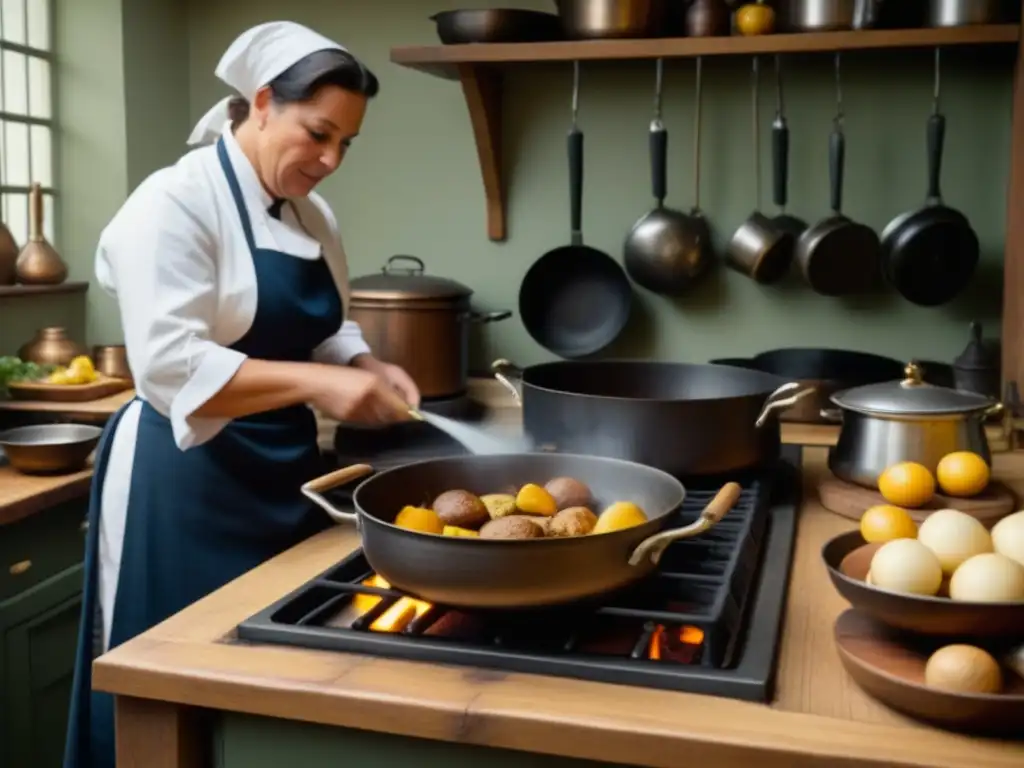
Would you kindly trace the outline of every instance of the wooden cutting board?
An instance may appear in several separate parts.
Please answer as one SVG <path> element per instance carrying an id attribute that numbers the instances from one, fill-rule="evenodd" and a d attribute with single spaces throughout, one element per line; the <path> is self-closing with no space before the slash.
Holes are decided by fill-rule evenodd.
<path id="1" fill-rule="evenodd" d="M 133 384 L 131 380 L 101 376 L 97 380 L 88 384 L 60 385 L 38 382 L 18 382 L 8 384 L 8 389 L 12 398 L 19 400 L 29 400 L 41 402 L 85 402 L 97 400 L 131 389 Z"/>
<path id="2" fill-rule="evenodd" d="M 993 480 L 982 494 L 969 498 L 958 498 L 936 494 L 928 504 L 916 509 L 907 509 L 911 516 L 917 523 L 921 523 L 931 512 L 940 509 L 953 508 L 976 518 L 988 528 L 1016 509 L 1017 501 L 1012 491 L 998 480 Z M 820 501 L 823 507 L 834 513 L 858 522 L 865 510 L 873 506 L 888 503 L 878 491 L 866 488 L 829 476 L 819 482 L 817 488 Z"/>

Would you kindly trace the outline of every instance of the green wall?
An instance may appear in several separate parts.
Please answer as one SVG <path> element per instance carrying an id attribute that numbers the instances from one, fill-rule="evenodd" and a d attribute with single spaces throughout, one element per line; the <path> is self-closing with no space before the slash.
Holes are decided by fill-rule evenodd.
<path id="1" fill-rule="evenodd" d="M 229 40 L 251 24 L 284 17 L 310 24 L 350 46 L 378 73 L 384 86 L 343 169 L 322 186 L 342 225 L 353 275 L 376 270 L 392 253 L 415 253 L 436 273 L 456 277 L 473 288 L 481 308 L 515 308 L 521 277 L 542 251 L 565 242 L 568 234 L 564 137 L 568 125 L 569 65 L 524 67 L 509 71 L 505 100 L 505 163 L 510 181 L 508 242 L 492 244 L 485 235 L 482 187 L 466 109 L 458 85 L 390 64 L 390 46 L 436 42 L 430 12 L 460 5 L 456 0 L 350 0 L 340 3 L 213 0 L 57 0 L 60 55 L 61 185 L 60 244 L 75 279 L 90 278 L 96 236 L 128 191 L 148 173 L 178 157 L 192 121 L 226 91 L 211 72 Z M 967 212 L 983 241 L 984 265 L 968 294 L 949 306 L 931 310 L 914 307 L 890 295 L 851 303 L 817 296 L 796 281 L 765 289 L 723 268 L 688 298 L 671 301 L 637 289 L 637 311 L 628 331 L 608 354 L 696 361 L 787 345 L 842 345 L 900 356 L 949 359 L 964 346 L 968 320 L 981 318 L 990 334 L 997 334 L 1010 122 L 1011 52 L 950 51 L 944 58 L 943 105 L 949 120 L 944 180 L 947 202 Z M 924 184 L 923 127 L 931 101 L 931 54 L 914 52 L 845 55 L 843 72 L 848 148 L 846 212 L 880 229 L 894 215 L 921 202 Z M 581 123 L 588 139 L 584 225 L 586 241 L 618 256 L 624 234 L 650 203 L 645 142 L 653 77 L 652 63 L 584 64 Z M 749 103 L 749 60 L 706 60 L 703 203 L 721 242 L 737 227 L 753 205 Z M 791 208 L 812 221 L 826 212 L 826 143 L 834 102 L 829 56 L 786 59 L 788 115 L 793 134 Z M 58 321 L 80 329 L 87 306 L 90 343 L 120 340 L 116 307 L 94 286 L 89 296 L 0 303 L 0 349 L 14 347 L 40 325 Z M 666 112 L 670 141 L 670 204 L 684 209 L 692 203 L 692 61 L 674 61 L 668 65 Z M 550 358 L 514 319 L 491 326 L 474 346 L 478 366 L 500 353 L 527 364 Z M 770 209 L 768 134 L 774 98 L 770 61 L 765 59 L 762 114 L 764 167 L 762 207 Z M 506 0 L 502 5 L 548 9 L 549 3 Z"/>

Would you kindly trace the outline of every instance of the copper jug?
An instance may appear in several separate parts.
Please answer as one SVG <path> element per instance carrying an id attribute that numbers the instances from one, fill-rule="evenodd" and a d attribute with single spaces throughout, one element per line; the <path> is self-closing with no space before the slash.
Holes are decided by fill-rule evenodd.
<path id="1" fill-rule="evenodd" d="M 46 365 L 66 366 L 76 357 L 85 353 L 84 349 L 68 337 L 64 328 L 60 327 L 46 327 L 37 331 L 36 335 L 19 349 L 18 356 L 23 361 Z"/>
<path id="2" fill-rule="evenodd" d="M 686 12 L 685 27 L 687 36 L 694 37 L 727 36 L 731 31 L 731 11 L 729 5 L 723 0 L 693 0 Z"/>
<path id="3" fill-rule="evenodd" d="M 59 255 L 43 236 L 43 203 L 40 183 L 32 183 L 30 190 L 30 218 L 29 241 L 22 250 L 16 262 L 16 275 L 19 283 L 31 285 L 55 285 L 63 283 L 67 277 L 67 267 Z"/>
<path id="4" fill-rule="evenodd" d="M 4 223 L 0 220 L 0 286 L 14 285 L 16 281 L 16 263 L 19 251 L 18 247 L 10 231 Z"/>

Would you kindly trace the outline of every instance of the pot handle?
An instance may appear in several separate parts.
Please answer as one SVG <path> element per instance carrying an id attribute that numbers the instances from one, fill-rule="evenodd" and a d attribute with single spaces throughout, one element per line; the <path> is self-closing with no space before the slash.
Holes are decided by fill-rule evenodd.
<path id="1" fill-rule="evenodd" d="M 755 427 L 760 428 L 767 422 L 768 417 L 777 411 L 787 410 L 804 398 L 816 391 L 814 387 L 809 387 L 793 394 L 783 397 L 785 395 L 800 387 L 798 382 L 790 382 L 779 387 L 768 397 L 760 413 L 755 422 Z"/>
<path id="2" fill-rule="evenodd" d="M 359 528 L 359 518 L 357 514 L 342 511 L 338 509 L 322 495 L 334 488 L 351 482 L 373 472 L 373 468 L 366 464 L 357 464 L 339 469 L 325 475 L 312 479 L 301 486 L 302 494 L 319 506 L 338 524 L 353 523 Z"/>
<path id="3" fill-rule="evenodd" d="M 397 270 L 392 266 L 396 262 L 410 262 L 416 265 L 414 268 L 407 268 L 400 270 L 410 274 L 423 274 L 425 270 L 425 264 L 420 258 L 409 255 L 400 254 L 389 257 L 385 265 L 382 269 L 382 274 L 390 274 Z"/>
<path id="4" fill-rule="evenodd" d="M 517 405 L 522 408 L 522 394 L 521 390 L 523 375 L 523 371 L 510 361 L 502 358 L 494 361 L 491 366 L 492 372 L 496 380 L 500 382 L 512 395 Z"/>
<path id="5" fill-rule="evenodd" d="M 644 540 L 637 545 L 629 559 L 630 566 L 638 566 L 647 559 L 657 565 L 668 546 L 674 542 L 700 535 L 718 523 L 735 506 L 741 495 L 742 487 L 734 481 L 725 484 L 705 507 L 696 521 L 688 526 L 658 533 Z"/>
<path id="6" fill-rule="evenodd" d="M 819 415 L 822 420 L 833 423 L 842 423 L 842 411 L 838 408 L 823 408 L 819 410 Z"/>
<path id="7" fill-rule="evenodd" d="M 459 317 L 469 322 L 477 324 L 484 324 L 504 320 L 512 316 L 512 312 L 508 310 L 501 310 L 497 311 L 485 312 L 470 311 Z"/>

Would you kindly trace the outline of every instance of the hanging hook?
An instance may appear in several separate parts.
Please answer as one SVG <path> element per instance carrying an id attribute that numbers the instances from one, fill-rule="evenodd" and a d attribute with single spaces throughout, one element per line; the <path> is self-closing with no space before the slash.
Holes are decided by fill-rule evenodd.
<path id="1" fill-rule="evenodd" d="M 579 103 L 580 77 L 580 65 L 578 60 L 573 61 L 573 72 L 572 111 L 572 126 L 574 131 L 577 127 L 577 123 Z"/>
<path id="2" fill-rule="evenodd" d="M 656 82 L 654 102 L 655 116 L 656 121 L 660 122 L 662 118 L 662 95 L 664 71 L 663 59 L 659 57 L 656 63 Z"/>
<path id="3" fill-rule="evenodd" d="M 784 99 L 782 75 L 781 56 L 775 53 L 774 59 L 776 82 L 776 118 L 780 118 L 784 113 Z"/>
<path id="4" fill-rule="evenodd" d="M 836 103 L 836 114 L 833 121 L 836 127 L 841 127 L 844 119 L 843 104 L 841 73 L 841 54 L 837 52 L 834 59 L 835 67 Z"/>
<path id="5" fill-rule="evenodd" d="M 941 73 L 941 49 L 936 47 L 934 53 L 934 74 L 933 97 L 933 114 L 938 114 L 940 111 L 940 95 Z"/>

